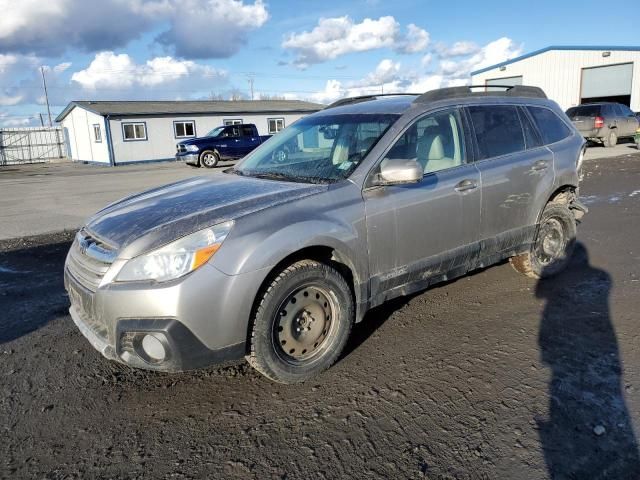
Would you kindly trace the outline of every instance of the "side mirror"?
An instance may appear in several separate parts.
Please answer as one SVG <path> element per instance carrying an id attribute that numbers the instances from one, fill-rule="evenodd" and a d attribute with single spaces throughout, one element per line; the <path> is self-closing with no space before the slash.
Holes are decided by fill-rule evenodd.
<path id="1" fill-rule="evenodd" d="M 416 183 L 422 181 L 424 173 L 422 166 L 414 159 L 384 159 L 381 164 L 380 171 L 376 183 L 378 185 L 394 185 Z"/>

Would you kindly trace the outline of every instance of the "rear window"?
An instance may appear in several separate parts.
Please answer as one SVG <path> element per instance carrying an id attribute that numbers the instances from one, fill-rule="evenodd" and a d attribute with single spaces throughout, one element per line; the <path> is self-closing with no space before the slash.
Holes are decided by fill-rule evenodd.
<path id="1" fill-rule="evenodd" d="M 600 105 L 590 105 L 588 106 L 580 106 L 571 108 L 567 111 L 567 115 L 572 118 L 579 116 L 590 117 L 600 116 Z"/>
<path id="2" fill-rule="evenodd" d="M 479 152 L 479 160 L 513 153 L 525 150 L 525 141 L 517 110 L 515 106 L 473 106 L 468 109 L 472 120 Z"/>
<path id="3" fill-rule="evenodd" d="M 552 111 L 546 108 L 529 106 L 527 108 L 531 114 L 542 136 L 542 139 L 545 144 L 549 144 L 557 142 L 567 137 L 571 134 L 571 131 L 567 125 Z"/>

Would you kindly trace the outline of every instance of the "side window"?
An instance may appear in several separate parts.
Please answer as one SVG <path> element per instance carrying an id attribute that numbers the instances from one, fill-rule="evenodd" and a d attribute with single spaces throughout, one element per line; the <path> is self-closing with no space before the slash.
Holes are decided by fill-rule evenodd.
<path id="1" fill-rule="evenodd" d="M 230 127 L 226 127 L 223 134 L 223 137 L 239 137 L 240 135 L 240 131 L 238 126 L 234 126 Z"/>
<path id="2" fill-rule="evenodd" d="M 462 124 L 459 111 L 455 109 L 438 112 L 423 117 L 410 126 L 387 153 L 386 158 L 393 159 L 415 159 L 420 163 L 426 174 L 451 168 L 465 163 L 464 139 L 462 129 Z"/>
<path id="3" fill-rule="evenodd" d="M 527 108 L 534 120 L 541 134 L 544 144 L 549 144 L 557 142 L 571 135 L 571 131 L 569 128 L 554 112 L 547 108 L 528 106 Z"/>
<path id="4" fill-rule="evenodd" d="M 242 135 L 250 137 L 254 135 L 254 130 L 252 126 L 247 125 L 242 127 Z"/>
<path id="5" fill-rule="evenodd" d="M 525 150 L 525 141 L 523 131 L 516 107 L 512 106 L 489 105 L 487 106 L 477 106 L 469 107 L 469 111 L 475 131 L 475 135 L 478 146 L 480 160 L 499 156 Z"/>
<path id="6" fill-rule="evenodd" d="M 102 138 L 100 126 L 99 124 L 93 124 L 94 136 L 94 140 L 96 143 L 100 143 L 102 142 Z"/>
<path id="7" fill-rule="evenodd" d="M 531 149 L 539 147 L 543 144 L 540 138 L 538 133 L 533 125 L 526 112 L 522 107 L 519 107 L 518 110 L 525 138 L 525 145 L 527 149 Z"/>

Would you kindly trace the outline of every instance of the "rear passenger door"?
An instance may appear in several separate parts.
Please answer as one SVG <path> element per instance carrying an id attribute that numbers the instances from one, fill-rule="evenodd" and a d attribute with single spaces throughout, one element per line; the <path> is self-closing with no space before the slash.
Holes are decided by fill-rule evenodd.
<path id="1" fill-rule="evenodd" d="M 260 144 L 260 140 L 255 129 L 252 125 L 243 125 L 241 131 L 242 135 L 241 140 L 242 147 L 240 152 L 243 157 L 248 154 Z"/>
<path id="2" fill-rule="evenodd" d="M 481 105 L 466 107 L 473 127 L 476 149 L 476 166 L 480 172 L 482 189 L 480 236 L 482 257 L 506 257 L 533 240 L 538 214 L 547 197 L 554 181 L 553 153 L 543 143 L 541 137 L 524 108 L 514 105 Z"/>

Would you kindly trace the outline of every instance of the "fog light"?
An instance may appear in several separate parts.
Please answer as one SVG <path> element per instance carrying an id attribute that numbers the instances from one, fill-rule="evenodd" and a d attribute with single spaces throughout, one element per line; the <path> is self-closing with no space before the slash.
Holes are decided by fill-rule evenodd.
<path id="1" fill-rule="evenodd" d="M 142 338 L 141 345 L 143 350 L 146 355 L 151 361 L 155 361 L 159 362 L 164 360 L 166 357 L 166 351 L 165 347 L 163 343 L 156 335 L 152 334 L 147 334 Z"/>

